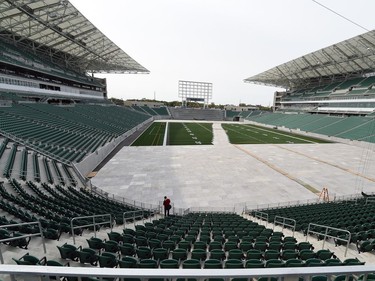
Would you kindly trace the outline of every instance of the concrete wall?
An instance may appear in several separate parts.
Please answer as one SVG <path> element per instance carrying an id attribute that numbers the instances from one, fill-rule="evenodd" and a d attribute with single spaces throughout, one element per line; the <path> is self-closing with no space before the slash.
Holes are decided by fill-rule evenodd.
<path id="1" fill-rule="evenodd" d="M 200 120 L 219 121 L 223 121 L 225 112 L 224 110 L 212 109 L 189 108 L 175 108 L 169 107 L 169 111 L 172 117 L 177 120 Z"/>
<path id="2" fill-rule="evenodd" d="M 147 120 L 133 128 L 111 142 L 100 148 L 93 153 L 87 156 L 80 162 L 74 165 L 81 175 L 81 176 L 85 177 L 107 157 L 122 141 L 144 126 L 144 125 L 153 121 L 153 116 Z"/>

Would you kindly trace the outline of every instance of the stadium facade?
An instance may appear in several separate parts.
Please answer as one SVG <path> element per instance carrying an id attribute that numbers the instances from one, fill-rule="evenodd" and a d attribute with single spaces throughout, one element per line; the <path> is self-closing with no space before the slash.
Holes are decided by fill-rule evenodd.
<path id="1" fill-rule="evenodd" d="M 274 110 L 295 110 L 308 112 L 343 113 L 357 114 L 361 115 L 373 112 L 375 108 L 375 90 L 373 86 L 375 82 L 375 31 L 373 30 L 311 53 L 280 65 L 244 80 L 246 82 L 284 88 L 286 92 L 276 92 L 274 100 Z"/>

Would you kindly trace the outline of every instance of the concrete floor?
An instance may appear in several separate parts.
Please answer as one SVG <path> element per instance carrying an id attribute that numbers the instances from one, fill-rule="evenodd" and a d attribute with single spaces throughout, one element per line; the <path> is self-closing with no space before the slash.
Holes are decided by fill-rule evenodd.
<path id="1" fill-rule="evenodd" d="M 199 208 L 208 210 L 219 208 L 235 208 L 238 213 L 246 206 L 250 208 L 271 204 L 278 204 L 282 202 L 316 200 L 323 187 L 328 188 L 330 197 L 355 194 L 362 192 L 375 192 L 375 152 L 370 149 L 340 143 L 320 144 L 234 145 L 229 143 L 226 134 L 218 121 L 213 126 L 214 137 L 213 145 L 197 146 L 125 147 L 112 158 L 92 179 L 92 183 L 107 192 L 116 196 L 156 205 L 160 204 L 165 194 L 172 199 L 175 208 Z"/>

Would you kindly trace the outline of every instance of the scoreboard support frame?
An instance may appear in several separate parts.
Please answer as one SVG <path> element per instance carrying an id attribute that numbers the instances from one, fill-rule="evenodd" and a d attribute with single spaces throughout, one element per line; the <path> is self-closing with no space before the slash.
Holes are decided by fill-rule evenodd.
<path id="1" fill-rule="evenodd" d="M 209 103 L 210 99 L 212 99 L 212 83 L 206 82 L 189 81 L 183 80 L 179 80 L 178 87 L 179 98 L 183 99 L 182 100 L 182 106 L 185 107 L 187 106 L 187 102 L 191 101 L 198 102 L 203 102 L 203 108 L 207 108 Z"/>

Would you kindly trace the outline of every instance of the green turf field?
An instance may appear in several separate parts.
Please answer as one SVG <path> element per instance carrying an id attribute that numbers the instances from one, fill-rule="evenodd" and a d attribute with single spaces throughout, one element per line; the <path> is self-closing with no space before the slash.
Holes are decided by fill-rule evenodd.
<path id="1" fill-rule="evenodd" d="M 213 136 L 212 127 L 212 123 L 190 123 L 186 122 L 182 123 L 178 123 L 170 122 L 168 129 L 168 145 L 207 145 L 212 144 Z"/>
<path id="2" fill-rule="evenodd" d="M 248 124 L 222 124 L 222 127 L 226 132 L 228 136 L 229 140 L 232 144 L 269 144 L 300 143 L 329 143 L 329 141 L 304 136 L 285 132 L 273 129 L 256 126 Z"/>
<path id="3" fill-rule="evenodd" d="M 328 141 L 281 131 L 269 128 L 266 128 L 248 124 L 222 124 L 222 127 L 227 133 L 230 143 L 235 144 L 273 144 L 296 143 L 327 143 Z M 213 136 L 212 123 L 168 122 L 168 130 L 167 145 L 208 145 L 212 144 Z M 164 135 L 166 131 L 166 122 L 154 122 L 131 146 L 154 146 L 163 145 Z"/>
<path id="4" fill-rule="evenodd" d="M 142 135 L 141 134 L 132 145 L 133 146 L 154 146 L 163 145 L 163 141 L 166 127 L 166 123 L 164 122 L 154 122 Z"/>

